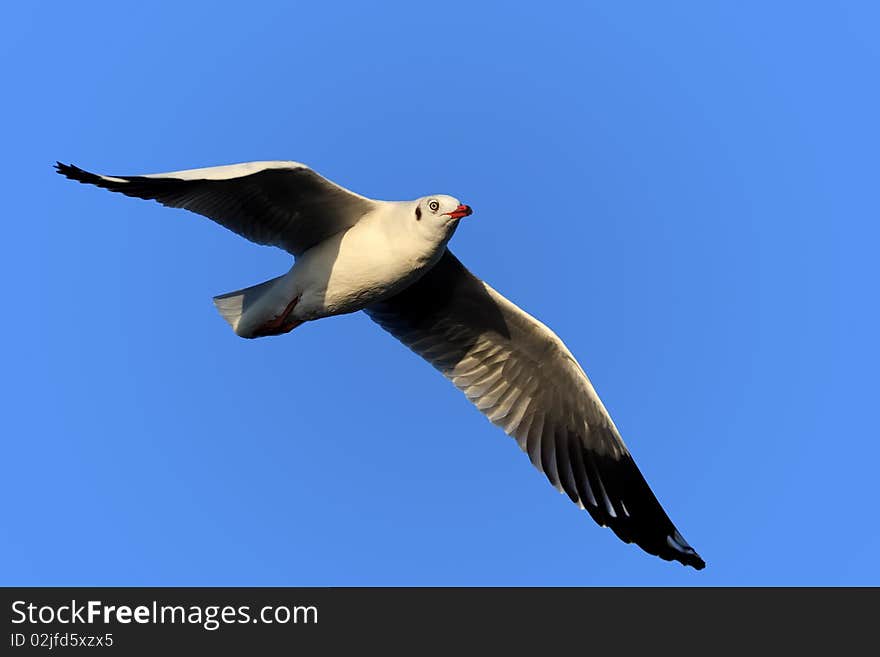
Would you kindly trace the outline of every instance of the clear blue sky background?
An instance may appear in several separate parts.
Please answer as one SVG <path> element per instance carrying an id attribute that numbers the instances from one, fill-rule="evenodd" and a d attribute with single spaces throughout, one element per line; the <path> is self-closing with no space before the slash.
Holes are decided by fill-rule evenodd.
<path id="1" fill-rule="evenodd" d="M 26 3 L 10 3 L 0 26 L 3 212 L 2 428 L 0 558 L 3 584 L 183 585 L 704 584 L 880 584 L 877 468 L 878 318 L 878 12 L 876 3 L 421 3 Z M 358 313 L 305 326 L 282 338 L 246 342 L 234 336 L 212 306 L 210 297 L 278 275 L 291 264 L 287 254 L 251 244 L 198 216 L 71 183 L 52 172 L 56 158 L 107 173 L 141 173 L 262 159 L 298 159 L 355 191 L 385 200 L 450 193 L 475 207 L 451 244 L 464 263 L 558 332 L 587 369 L 650 483 L 677 525 L 709 563 L 702 573 L 658 560 L 620 542 L 551 488 L 511 440 L 490 424 L 441 376 Z"/>

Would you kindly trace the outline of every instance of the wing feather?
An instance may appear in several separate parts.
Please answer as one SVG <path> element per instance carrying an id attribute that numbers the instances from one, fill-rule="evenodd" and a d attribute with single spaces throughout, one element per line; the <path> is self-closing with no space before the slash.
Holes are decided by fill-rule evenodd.
<path id="1" fill-rule="evenodd" d="M 68 178 L 134 197 L 155 200 L 168 207 L 186 209 L 209 218 L 256 244 L 277 246 L 297 256 L 327 237 L 351 227 L 365 214 L 375 207 L 376 202 L 349 191 L 324 178 L 303 164 L 280 161 L 276 162 L 255 162 L 157 174 L 130 176 L 108 176 L 91 173 L 72 165 L 56 163 L 57 171 Z"/>
<path id="2" fill-rule="evenodd" d="M 633 542 L 652 554 L 701 569 L 705 564 L 676 529 L 637 468 L 618 431 L 581 367 L 556 334 L 471 274 L 448 250 L 435 267 L 418 281 L 395 296 L 365 309 L 373 320 L 441 371 L 493 422 L 514 438 L 536 467 L 543 472 L 551 484 L 592 515 L 598 524 L 610 527 L 624 542 Z"/>

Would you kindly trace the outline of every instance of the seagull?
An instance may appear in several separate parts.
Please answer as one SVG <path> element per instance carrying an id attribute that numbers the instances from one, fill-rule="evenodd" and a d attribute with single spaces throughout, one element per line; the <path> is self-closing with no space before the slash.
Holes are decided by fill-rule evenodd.
<path id="1" fill-rule="evenodd" d="M 57 172 L 73 180 L 205 216 L 254 243 L 279 247 L 295 257 L 291 269 L 281 277 L 213 298 L 218 311 L 236 334 L 246 339 L 284 334 L 307 321 L 363 310 L 372 320 L 447 377 L 485 416 L 513 439 L 556 489 L 627 543 L 635 543 L 647 553 L 701 570 L 706 564 L 676 529 L 637 467 L 618 430 L 582 367 L 555 333 L 466 269 L 446 246 L 462 219 L 472 214 L 471 208 L 452 196 L 438 194 L 407 201 L 379 201 L 359 195 L 328 180 L 304 164 L 290 161 L 262 161 L 145 175 L 127 176 L 98 175 L 58 161 Z"/>

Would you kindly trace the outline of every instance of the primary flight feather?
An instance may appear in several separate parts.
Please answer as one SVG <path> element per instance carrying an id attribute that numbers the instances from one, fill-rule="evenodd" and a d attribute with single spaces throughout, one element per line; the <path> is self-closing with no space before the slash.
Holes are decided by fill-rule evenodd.
<path id="1" fill-rule="evenodd" d="M 257 285 L 215 297 L 217 309 L 238 335 L 248 338 L 285 334 L 303 322 L 363 309 L 374 321 L 445 375 L 481 412 L 514 439 L 553 485 L 627 543 L 633 542 L 649 553 L 699 569 L 706 565 L 672 523 L 638 469 L 608 413 L 576 359 L 554 332 L 469 272 L 446 247 L 461 220 L 472 211 L 452 196 L 438 195 L 397 202 L 372 200 L 344 189 L 300 163 L 274 160 L 139 176 L 103 176 L 58 162 L 57 171 L 70 179 L 201 214 L 255 243 L 276 246 L 296 256 L 288 273 Z"/>

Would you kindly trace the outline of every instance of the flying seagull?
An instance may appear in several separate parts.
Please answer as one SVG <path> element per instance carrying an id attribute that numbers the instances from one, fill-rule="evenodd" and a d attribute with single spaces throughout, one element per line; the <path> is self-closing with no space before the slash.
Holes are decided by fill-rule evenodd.
<path id="1" fill-rule="evenodd" d="M 674 526 L 643 477 L 585 372 L 555 333 L 468 271 L 446 246 L 462 218 L 472 215 L 471 208 L 448 195 L 432 195 L 409 201 L 379 201 L 360 196 L 333 183 L 303 164 L 286 161 L 264 161 L 147 175 L 106 177 L 58 162 L 56 171 L 73 180 L 201 214 L 255 243 L 280 247 L 294 256 L 295 262 L 286 274 L 254 286 L 214 297 L 216 307 L 238 336 L 249 338 L 285 334 L 304 322 L 360 310 L 446 376 L 491 421 L 512 437 L 551 484 L 627 543 L 635 543 L 648 553 L 702 570 L 705 563 Z"/>

